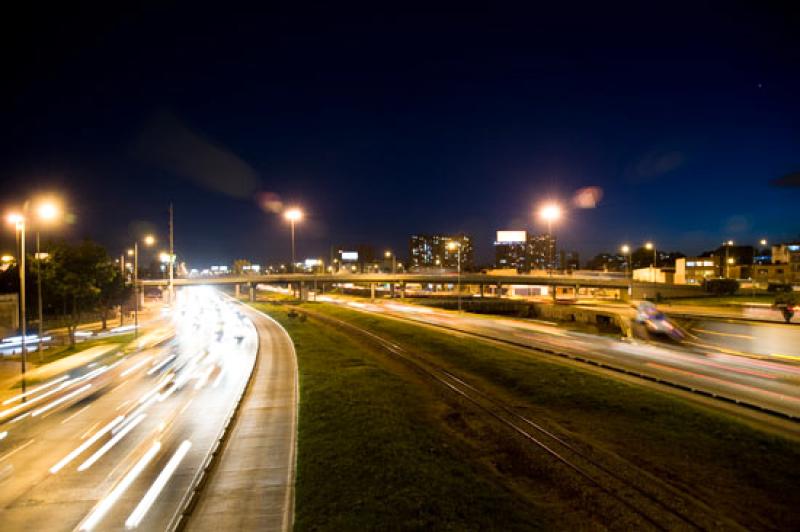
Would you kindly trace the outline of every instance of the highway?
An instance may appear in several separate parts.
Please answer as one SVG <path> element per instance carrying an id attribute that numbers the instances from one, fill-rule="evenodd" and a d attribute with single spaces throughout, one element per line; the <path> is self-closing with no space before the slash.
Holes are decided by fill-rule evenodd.
<path id="1" fill-rule="evenodd" d="M 172 523 L 181 504 L 247 382 L 255 361 L 259 339 L 253 324 L 240 310 L 209 287 L 194 287 L 179 291 L 172 311 L 139 338 L 138 346 L 124 353 L 100 349 L 83 357 L 84 364 L 29 384 L 25 403 L 18 397 L 7 397 L 0 408 L 0 514 L 3 530 L 164 530 Z"/>
<path id="2" fill-rule="evenodd" d="M 461 313 L 388 301 L 369 303 L 325 296 L 317 299 L 345 305 L 358 310 L 392 316 L 517 344 L 564 353 L 609 366 L 729 398 L 796 418 L 800 418 L 800 366 L 784 362 L 734 354 L 709 343 L 705 347 L 662 344 L 634 340 L 623 341 L 613 338 L 569 331 L 550 323 Z"/>

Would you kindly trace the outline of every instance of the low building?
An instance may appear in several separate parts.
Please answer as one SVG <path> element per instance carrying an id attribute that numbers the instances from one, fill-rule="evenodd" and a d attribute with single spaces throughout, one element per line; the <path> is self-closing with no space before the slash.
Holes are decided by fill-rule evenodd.
<path id="1" fill-rule="evenodd" d="M 720 277 L 721 268 L 721 261 L 719 256 L 712 256 L 708 257 L 692 257 L 678 258 L 676 261 L 674 279 L 674 284 L 702 284 L 705 280 Z"/>
<path id="2" fill-rule="evenodd" d="M 650 266 L 652 267 L 633 269 L 633 279 L 637 281 L 646 282 L 666 284 L 674 284 L 676 268 L 658 268 Z"/>

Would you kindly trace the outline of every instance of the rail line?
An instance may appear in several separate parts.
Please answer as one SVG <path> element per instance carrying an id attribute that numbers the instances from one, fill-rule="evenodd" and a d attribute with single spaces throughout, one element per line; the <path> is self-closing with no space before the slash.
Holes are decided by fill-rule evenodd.
<path id="1" fill-rule="evenodd" d="M 716 513 L 709 505 L 695 497 L 676 488 L 654 475 L 615 455 L 604 457 L 617 462 L 617 466 L 630 473 L 624 474 L 603 463 L 599 458 L 593 457 L 540 423 L 518 413 L 501 401 L 471 384 L 449 371 L 427 360 L 421 360 L 390 340 L 351 323 L 316 312 L 303 309 L 306 313 L 323 322 L 353 331 L 368 338 L 419 373 L 433 380 L 451 392 L 466 400 L 563 465 L 590 484 L 615 500 L 655 528 L 661 530 L 687 529 L 712 530 L 723 526 L 728 529 L 745 529 L 741 525 Z M 646 482 L 650 489 L 643 488 L 642 481 Z"/>

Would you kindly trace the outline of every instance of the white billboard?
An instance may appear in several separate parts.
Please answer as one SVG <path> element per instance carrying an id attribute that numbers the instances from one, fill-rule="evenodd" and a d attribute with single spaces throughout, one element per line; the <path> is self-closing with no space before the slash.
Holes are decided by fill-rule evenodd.
<path id="1" fill-rule="evenodd" d="M 343 251 L 342 253 L 341 251 L 341 260 L 344 261 L 358 261 L 358 252 L 354 251 L 351 251 L 347 252 Z"/>
<path id="2" fill-rule="evenodd" d="M 496 242 L 501 243 L 523 243 L 527 241 L 527 232 L 523 230 L 524 231 L 512 230 L 503 230 L 496 232 Z"/>

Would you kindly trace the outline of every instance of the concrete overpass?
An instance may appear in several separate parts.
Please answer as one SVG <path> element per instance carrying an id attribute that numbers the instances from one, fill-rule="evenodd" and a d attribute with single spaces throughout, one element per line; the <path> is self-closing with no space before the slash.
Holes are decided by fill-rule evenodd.
<path id="1" fill-rule="evenodd" d="M 278 274 L 204 277 L 200 278 L 180 278 L 174 280 L 174 286 L 211 285 L 233 285 L 237 287 L 237 293 L 241 285 L 247 286 L 253 298 L 256 284 L 286 284 L 298 288 L 300 294 L 305 294 L 310 286 L 320 286 L 350 283 L 369 286 L 373 295 L 377 285 L 389 284 L 393 294 L 397 289 L 403 298 L 407 284 L 436 285 L 457 285 L 458 275 L 454 273 L 355 273 L 353 274 Z M 632 287 L 633 298 L 652 297 L 659 291 L 665 296 L 689 296 L 702 294 L 702 289 L 696 286 L 670 285 L 639 282 L 617 277 L 561 275 L 543 276 L 521 275 L 491 275 L 476 273 L 461 274 L 461 287 L 477 287 L 482 295 L 485 287 L 490 286 L 500 292 L 504 286 L 517 285 L 542 286 L 572 288 L 576 291 L 582 288 L 609 289 L 618 290 L 623 299 L 628 298 L 628 288 Z M 170 283 L 166 278 L 156 280 L 139 280 L 140 286 L 165 287 Z M 557 290 L 551 290 L 554 296 Z"/>

